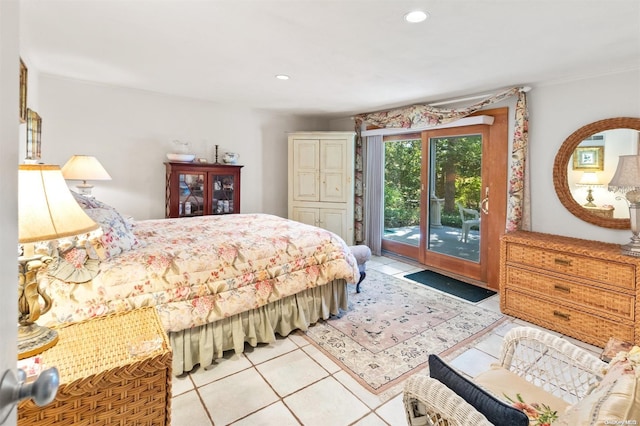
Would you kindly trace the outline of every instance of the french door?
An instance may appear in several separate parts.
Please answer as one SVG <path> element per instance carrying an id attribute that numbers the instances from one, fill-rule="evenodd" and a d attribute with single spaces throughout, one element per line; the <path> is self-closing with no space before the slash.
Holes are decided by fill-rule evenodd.
<path id="1" fill-rule="evenodd" d="M 487 171 L 483 164 L 489 139 L 489 125 L 478 125 L 469 127 L 435 130 L 422 133 L 423 163 L 423 181 L 424 187 L 422 203 L 423 219 L 420 226 L 421 242 L 419 253 L 421 263 L 430 266 L 455 273 L 484 282 L 486 281 L 486 251 L 487 245 L 483 243 L 486 237 L 486 227 L 483 223 L 488 221 L 490 189 L 487 182 Z M 457 220 L 443 223 L 443 217 Z"/>
<path id="2" fill-rule="evenodd" d="M 495 119 L 493 125 L 479 125 L 432 130 L 385 141 L 385 192 L 383 249 L 412 258 L 434 269 L 467 278 L 471 281 L 497 289 L 499 281 L 499 240 L 505 227 L 508 146 L 507 135 L 507 108 L 490 111 Z M 410 177 L 419 170 L 419 180 Z"/>

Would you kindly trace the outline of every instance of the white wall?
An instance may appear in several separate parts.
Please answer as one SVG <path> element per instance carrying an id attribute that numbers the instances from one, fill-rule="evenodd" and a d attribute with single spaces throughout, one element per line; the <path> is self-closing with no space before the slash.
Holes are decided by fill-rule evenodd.
<path id="1" fill-rule="evenodd" d="M 533 230 L 543 232 L 622 244 L 628 242 L 631 233 L 627 230 L 613 230 L 592 225 L 577 218 L 566 210 L 557 197 L 554 189 L 552 171 L 555 154 L 567 137 L 580 127 L 601 119 L 625 116 L 640 117 L 640 71 L 636 70 L 627 72 L 568 82 L 546 85 L 534 88 L 530 93 L 529 102 L 530 124 L 529 128 L 531 168 L 532 222 Z"/>
<path id="2" fill-rule="evenodd" d="M 286 216 L 286 151 L 286 132 L 304 130 L 353 130 L 353 121 L 347 117 L 331 120 L 316 119 L 274 114 L 237 107 L 153 94 L 139 91 L 91 84 L 41 74 L 38 86 L 38 111 L 43 118 L 43 161 L 63 164 L 71 155 L 82 153 L 96 155 L 115 179 L 110 182 L 96 182 L 95 195 L 138 219 L 164 217 L 164 156 L 172 147 L 171 140 L 190 140 L 197 155 L 213 159 L 213 146 L 219 143 L 221 152 L 232 151 L 240 153 L 240 163 L 244 165 L 242 180 L 242 211 L 271 213 Z M 636 70 L 598 77 L 536 86 L 529 93 L 532 229 L 536 231 L 625 244 L 631 232 L 601 228 L 584 222 L 570 214 L 558 200 L 553 186 L 552 171 L 555 154 L 566 137 L 580 127 L 597 120 L 619 116 L 640 116 L 640 73 Z M 513 99 L 490 107 L 513 106 Z M 513 116 L 509 127 L 513 129 Z"/>
<path id="3" fill-rule="evenodd" d="M 167 152 L 175 152 L 173 140 L 190 141 L 192 152 L 213 162 L 215 154 L 214 145 L 219 144 L 219 160 L 226 151 L 239 153 L 239 164 L 243 164 L 242 174 L 241 209 L 243 213 L 262 212 L 287 216 L 287 142 L 286 131 L 323 130 L 328 125 L 326 120 L 321 120 L 269 113 L 240 107 L 156 94 L 142 91 L 94 84 L 40 74 L 38 88 L 38 112 L 42 118 L 42 162 L 62 165 L 74 154 L 96 155 L 114 180 L 95 182 L 93 193 L 97 198 L 138 219 L 164 218 L 165 170 L 163 163 Z"/>
<path id="4" fill-rule="evenodd" d="M 592 225 L 577 218 L 567 211 L 560 202 L 554 189 L 552 171 L 556 153 L 566 138 L 577 129 L 592 122 L 603 119 L 623 116 L 640 117 L 640 70 L 636 70 L 597 77 L 536 86 L 528 94 L 529 120 L 532 214 L 532 230 L 541 232 L 622 244 L 627 242 L 631 234 L 628 230 L 613 230 Z M 353 121 L 348 118 L 332 119 L 330 125 L 331 130 L 353 130 Z M 514 123 L 513 110 L 516 100 L 512 99 L 486 107 L 491 108 L 508 106 L 511 110 L 509 120 L 510 147 Z"/>
<path id="5" fill-rule="evenodd" d="M 16 373 L 17 345 L 17 286 L 18 282 L 17 265 L 18 218 L 17 209 L 17 172 L 19 129 L 25 127 L 19 125 L 18 105 L 19 79 L 19 45 L 18 41 L 19 29 L 19 6 L 17 1 L 0 1 L 0 148 L 2 152 L 0 157 L 0 213 L 0 285 L 2 292 L 0 299 L 0 332 L 2 343 L 0 347 L 0 374 L 4 374 L 5 370 L 11 369 Z M 16 411 L 14 408 L 4 424 L 8 426 L 16 424 Z"/>

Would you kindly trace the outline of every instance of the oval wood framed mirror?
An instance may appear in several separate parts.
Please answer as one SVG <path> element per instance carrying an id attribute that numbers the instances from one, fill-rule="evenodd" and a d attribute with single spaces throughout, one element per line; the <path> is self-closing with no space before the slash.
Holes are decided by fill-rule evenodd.
<path id="1" fill-rule="evenodd" d="M 591 212 L 578 203 L 571 192 L 568 181 L 568 166 L 573 154 L 580 143 L 591 136 L 604 131 L 618 129 L 631 129 L 640 131 L 640 118 L 626 117 L 620 117 L 616 118 L 603 119 L 584 126 L 574 132 L 564 141 L 555 158 L 553 170 L 553 179 L 555 190 L 560 201 L 573 215 L 589 223 L 599 226 L 614 229 L 630 229 L 630 222 L 629 218 L 609 218 L 599 216 Z"/>

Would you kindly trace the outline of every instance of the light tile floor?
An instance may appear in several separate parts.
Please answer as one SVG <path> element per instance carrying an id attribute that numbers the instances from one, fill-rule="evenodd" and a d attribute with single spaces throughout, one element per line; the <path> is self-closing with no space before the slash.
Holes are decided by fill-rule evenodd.
<path id="1" fill-rule="evenodd" d="M 328 357 L 318 350 L 299 334 L 293 333 L 285 338 L 279 338 L 275 343 L 254 348 L 248 346 L 245 354 L 237 355 L 231 352 L 209 369 L 196 369 L 188 374 L 173 378 L 172 426 L 216 426 L 229 425 L 240 426 L 269 425 L 286 426 L 290 425 L 327 426 L 355 425 L 359 426 L 406 425 L 401 386 L 381 395 L 375 395 L 363 387 Z M 452 360 L 450 364 L 472 378 L 496 361 L 502 338 L 511 327 L 530 324 L 516 318 L 496 328 L 474 347 Z M 374 257 L 367 265 L 368 270 L 374 269 L 402 279 L 404 275 L 424 269 L 416 265 L 385 257 Z M 478 303 L 479 306 L 499 312 L 499 300 L 497 295 Z M 599 356 L 601 349 L 567 337 L 567 339 Z M 362 286 L 366 292 L 366 279 Z"/>

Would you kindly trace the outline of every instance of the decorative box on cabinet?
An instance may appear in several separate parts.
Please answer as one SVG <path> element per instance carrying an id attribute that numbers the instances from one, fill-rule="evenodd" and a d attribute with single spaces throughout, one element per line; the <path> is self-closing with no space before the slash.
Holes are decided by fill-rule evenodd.
<path id="1" fill-rule="evenodd" d="M 289 134 L 288 141 L 289 175 L 288 206 L 288 218 L 327 229 L 342 237 L 351 246 L 354 240 L 354 132 L 302 132 Z"/>
<path id="2" fill-rule="evenodd" d="M 240 213 L 240 175 L 242 166 L 217 164 L 166 162 L 166 189 L 165 214 L 167 218 L 185 217 L 220 214 Z"/>
<path id="3" fill-rule="evenodd" d="M 45 407 L 39 407 L 31 400 L 25 400 L 18 404 L 18 426 L 35 425 L 122 425 L 126 424 L 168 426 L 170 422 L 172 353 L 169 342 L 155 308 L 148 307 L 114 314 L 58 327 L 59 339 L 57 345 L 40 354 L 45 367 L 57 367 L 61 383 L 54 401 Z"/>
<path id="4" fill-rule="evenodd" d="M 595 207 L 591 207 L 583 206 L 583 208 L 587 209 L 590 213 L 594 214 L 594 215 L 606 218 L 613 218 L 614 216 L 614 207 L 610 206 Z"/>
<path id="5" fill-rule="evenodd" d="M 639 273 L 640 259 L 620 254 L 620 245 L 532 232 L 520 231 L 506 234 L 501 238 L 500 275 L 500 303 L 502 312 L 603 348 L 611 337 L 630 342 L 640 343 L 640 324 L 635 314 L 640 297 Z"/>

